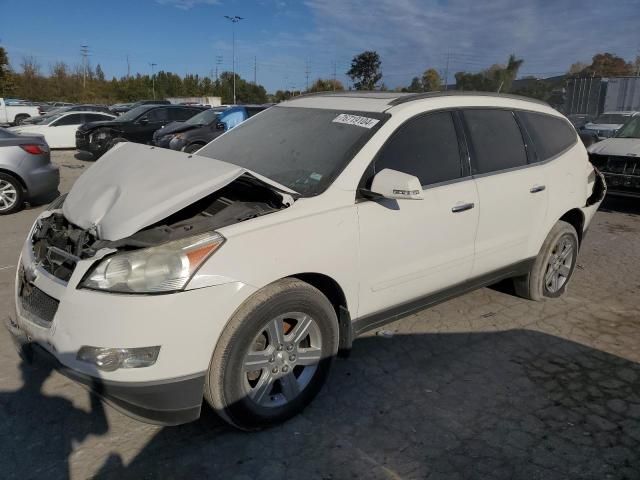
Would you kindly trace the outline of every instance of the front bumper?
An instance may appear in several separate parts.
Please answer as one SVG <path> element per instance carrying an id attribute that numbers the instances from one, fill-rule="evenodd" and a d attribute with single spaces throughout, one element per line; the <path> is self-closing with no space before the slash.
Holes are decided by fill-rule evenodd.
<path id="1" fill-rule="evenodd" d="M 7 322 L 9 329 L 19 347 L 46 353 L 61 372 L 95 391 L 121 410 L 133 417 L 152 423 L 173 424 L 186 422 L 198 417 L 203 395 L 203 382 L 216 344 L 227 322 L 239 305 L 255 291 L 254 287 L 237 281 L 170 294 L 146 295 L 115 294 L 79 289 L 78 284 L 98 257 L 79 261 L 67 283 L 40 268 L 34 260 L 31 243 L 28 239 L 23 249 L 17 274 L 15 291 L 16 315 Z M 102 371 L 93 364 L 77 360 L 77 354 L 82 346 L 113 348 L 134 348 L 155 345 L 162 347 L 154 365 L 140 368 L 121 368 L 114 371 Z M 29 288 L 21 288 L 26 280 Z"/>
<path id="2" fill-rule="evenodd" d="M 160 425 L 177 425 L 190 422 L 199 418 L 201 410 L 205 378 L 203 374 L 157 382 L 122 382 L 110 381 L 87 375 L 66 367 L 53 355 L 36 343 L 31 341 L 24 332 L 17 328 L 17 324 L 9 320 L 9 327 L 14 344 L 25 361 L 36 366 L 48 365 L 47 367 L 58 371 L 100 397 L 119 411 L 140 421 Z"/>
<path id="3" fill-rule="evenodd" d="M 76 147 L 78 150 L 88 152 L 96 156 L 100 156 L 104 154 L 107 150 L 109 146 L 110 138 L 108 137 L 101 141 L 97 141 L 93 138 L 93 134 L 90 132 L 86 132 L 76 131 Z"/>

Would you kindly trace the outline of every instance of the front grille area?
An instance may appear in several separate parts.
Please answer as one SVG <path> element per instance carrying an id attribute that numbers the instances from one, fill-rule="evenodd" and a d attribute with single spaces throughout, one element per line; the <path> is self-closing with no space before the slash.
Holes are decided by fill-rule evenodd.
<path id="1" fill-rule="evenodd" d="M 42 326 L 49 327 L 54 318 L 60 302 L 47 294 L 29 282 L 26 278 L 22 267 L 20 267 L 19 278 L 19 284 L 18 289 L 21 308 L 28 316 L 31 321 Z"/>
<path id="2" fill-rule="evenodd" d="M 609 191 L 631 194 L 632 195 L 640 195 L 640 158 L 632 157 L 595 155 L 591 154 L 590 159 L 593 165 L 604 174 Z"/>

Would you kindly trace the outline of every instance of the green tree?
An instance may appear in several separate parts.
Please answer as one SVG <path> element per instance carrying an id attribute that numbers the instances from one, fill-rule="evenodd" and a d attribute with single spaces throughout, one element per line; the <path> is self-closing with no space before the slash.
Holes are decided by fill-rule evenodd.
<path id="1" fill-rule="evenodd" d="M 592 75 L 605 77 L 614 76 L 624 76 L 634 74 L 633 67 L 631 63 L 624 60 L 623 58 L 611 53 L 598 53 L 592 57 L 592 63 L 584 69 L 581 73 L 590 76 Z"/>
<path id="2" fill-rule="evenodd" d="M 406 92 L 419 92 L 423 91 L 423 88 L 422 83 L 419 77 L 413 77 L 409 87 L 402 89 Z"/>
<path id="3" fill-rule="evenodd" d="M 340 81 L 331 79 L 325 79 L 319 78 L 313 82 L 308 91 L 309 92 L 337 91 L 343 91 L 344 87 Z"/>
<path id="4" fill-rule="evenodd" d="M 485 91 L 499 91 L 503 92 L 510 91 L 513 80 L 517 77 L 518 72 L 525 60 L 518 59 L 512 54 L 509 58 L 506 66 L 495 64 L 488 68 L 478 73 L 473 73 L 459 72 L 455 74 L 457 89 L 462 90 Z"/>
<path id="5" fill-rule="evenodd" d="M 442 80 L 438 72 L 434 69 L 430 68 L 423 73 L 422 78 L 422 87 L 423 91 L 429 92 L 433 91 L 437 91 L 441 90 L 442 86 Z"/>
<path id="6" fill-rule="evenodd" d="M 382 79 L 382 73 L 380 72 L 381 62 L 378 53 L 374 51 L 366 51 L 353 58 L 350 69 L 347 73 L 354 83 L 355 90 L 374 90 L 379 81 Z"/>
<path id="7" fill-rule="evenodd" d="M 100 82 L 104 82 L 105 81 L 105 77 L 104 73 L 100 64 L 97 64 L 95 70 L 95 76 L 96 80 Z"/>
<path id="8" fill-rule="evenodd" d="M 13 74 L 10 68 L 8 56 L 5 49 L 2 47 L 0 47 L 0 95 L 5 96 L 13 92 L 15 88 Z"/>

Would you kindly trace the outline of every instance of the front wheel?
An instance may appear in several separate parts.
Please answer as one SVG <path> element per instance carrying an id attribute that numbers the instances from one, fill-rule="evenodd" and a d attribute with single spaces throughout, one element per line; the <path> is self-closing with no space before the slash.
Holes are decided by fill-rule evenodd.
<path id="1" fill-rule="evenodd" d="M 334 308 L 325 296 L 313 286 L 296 279 L 283 279 L 264 288 L 244 303 L 234 315 L 225 329 L 215 349 L 206 379 L 205 398 L 221 417 L 234 426 L 244 430 L 254 430 L 283 422 L 300 412 L 317 394 L 326 380 L 332 360 L 338 351 L 338 323 Z"/>
<path id="2" fill-rule="evenodd" d="M 184 147 L 183 151 L 186 153 L 192 154 L 194 153 L 203 147 L 205 145 L 199 144 L 191 144 Z"/>
<path id="3" fill-rule="evenodd" d="M 576 264 L 579 244 L 576 229 L 570 224 L 560 220 L 552 229 L 546 239 L 528 274 L 514 279 L 514 285 L 517 294 L 525 298 L 538 301 L 546 297 L 555 298 L 562 296 L 565 292 L 569 281 L 574 271 Z"/>

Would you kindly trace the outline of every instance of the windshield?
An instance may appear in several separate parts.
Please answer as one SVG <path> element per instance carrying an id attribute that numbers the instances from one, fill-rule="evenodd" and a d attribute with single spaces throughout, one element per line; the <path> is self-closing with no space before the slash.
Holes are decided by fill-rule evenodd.
<path id="1" fill-rule="evenodd" d="M 210 143 L 199 151 L 198 155 L 214 158 L 246 168 L 262 175 L 306 196 L 318 195 L 326 189 L 353 157 L 389 116 L 385 114 L 366 112 L 350 112 L 320 109 L 288 107 L 273 107 L 234 128 Z"/>
<path id="2" fill-rule="evenodd" d="M 207 125 L 212 123 L 219 115 L 223 110 L 219 109 L 210 109 L 202 112 L 194 116 L 187 120 L 186 120 L 185 124 L 192 125 Z"/>
<path id="3" fill-rule="evenodd" d="M 134 108 L 121 115 L 116 119 L 119 121 L 130 121 L 134 120 L 139 116 L 154 107 L 154 105 L 141 105 Z"/>
<path id="4" fill-rule="evenodd" d="M 618 138 L 636 138 L 636 139 L 640 138 L 640 116 L 635 116 L 625 125 L 620 129 L 615 137 Z"/>
<path id="5" fill-rule="evenodd" d="M 630 117 L 630 115 L 614 114 L 603 114 L 593 121 L 594 124 L 624 124 Z"/>

